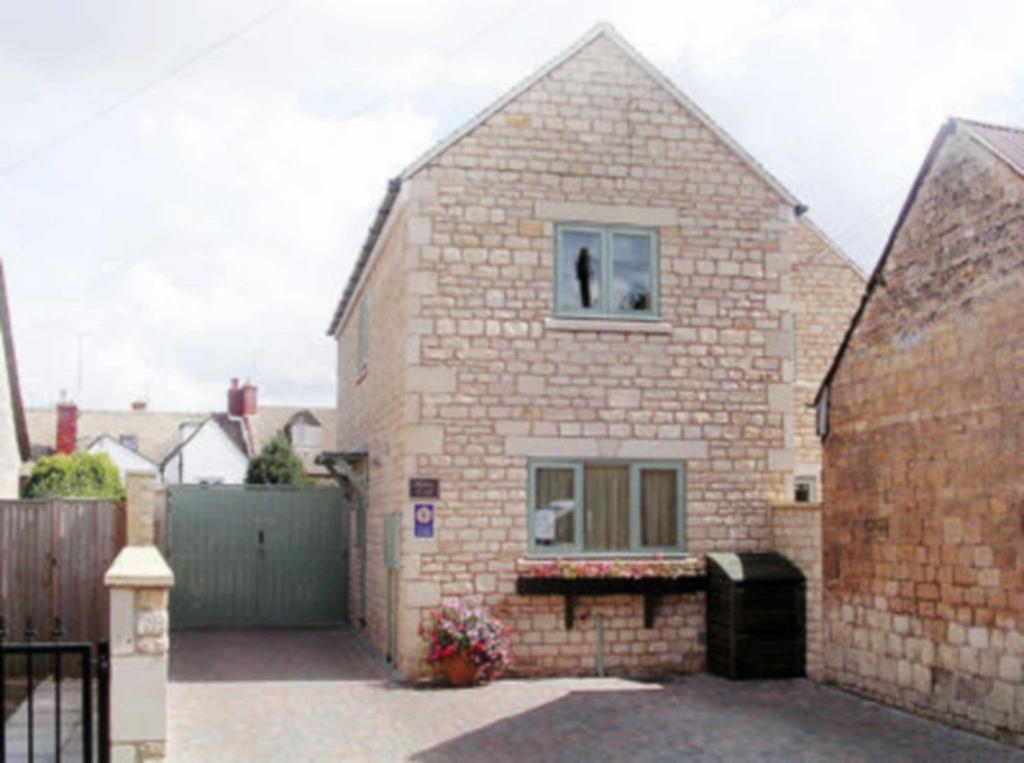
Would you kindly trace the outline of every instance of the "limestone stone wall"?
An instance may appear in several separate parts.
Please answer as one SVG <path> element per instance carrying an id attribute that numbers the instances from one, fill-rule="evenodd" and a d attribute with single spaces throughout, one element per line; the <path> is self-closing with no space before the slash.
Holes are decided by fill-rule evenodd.
<path id="1" fill-rule="evenodd" d="M 594 614 L 607 617 L 605 666 L 611 672 L 699 669 L 703 663 L 703 598 L 694 595 L 665 601 L 653 630 L 644 630 L 641 598 L 583 599 L 588 615 L 570 632 L 563 628 L 561 599 L 515 595 L 515 564 L 527 551 L 527 464 L 530 457 L 657 458 L 687 461 L 687 546 L 692 551 L 766 547 L 770 541 L 769 499 L 783 494 L 793 459 L 784 417 L 791 410 L 792 322 L 782 305 L 790 260 L 780 241 L 794 220 L 787 204 L 616 46 L 600 37 L 430 164 L 411 181 L 419 196 L 415 220 L 423 236 L 414 256 L 425 289 L 411 300 L 418 346 L 408 378 L 429 370 L 430 385 L 407 386 L 408 410 L 431 437 L 408 450 L 414 472 L 439 477 L 444 487 L 436 541 L 409 541 L 403 578 L 421 595 L 402 604 L 429 605 L 446 596 L 475 596 L 505 615 L 515 631 L 520 673 L 590 673 L 595 663 Z M 565 321 L 553 316 L 554 226 L 567 221 L 647 225 L 660 233 L 660 324 Z M 417 670 L 419 650 L 399 666 Z"/>
<path id="2" fill-rule="evenodd" d="M 823 522 L 827 677 L 843 686 L 939 719 L 1013 741 L 1024 743 L 1024 556 L 1021 551 L 1024 520 L 1024 402 L 1020 380 L 1024 363 L 1024 258 L 1024 181 L 1000 160 L 959 131 L 946 140 L 920 188 L 883 271 L 884 284 L 877 289 L 831 386 L 831 431 L 824 445 L 825 499 Z"/>
<path id="3" fill-rule="evenodd" d="M 805 220 L 792 228 L 788 244 L 794 254 L 791 274 L 791 295 L 795 324 L 795 360 L 794 413 L 796 450 L 794 471 L 797 476 L 818 476 L 818 500 L 822 494 L 820 481 L 821 445 L 816 433 L 813 400 L 838 348 L 863 293 L 865 282 L 859 270 L 827 241 Z"/>
<path id="4" fill-rule="evenodd" d="M 510 621 L 521 674 L 592 673 L 597 663 L 597 616 L 604 622 L 604 668 L 621 674 L 702 668 L 704 596 L 665 597 L 652 629 L 644 629 L 641 597 L 581 598 L 574 630 L 564 629 L 561 599 L 516 595 L 516 562 L 527 554 L 527 461 L 541 457 L 671 460 L 687 463 L 686 542 L 688 552 L 765 549 L 773 543 L 771 502 L 791 500 L 796 444 L 794 407 L 795 325 L 791 298 L 794 214 L 792 205 L 616 43 L 600 35 L 403 182 L 398 216 L 365 281 L 370 301 L 370 368 L 364 380 L 355 371 L 359 295 L 351 304 L 339 338 L 339 447 L 370 446 L 370 636 L 382 647 L 383 581 L 378 520 L 389 511 L 402 511 L 397 667 L 410 676 L 425 671 L 424 654 L 415 627 L 427 609 L 452 596 L 472 596 Z M 652 227 L 659 236 L 660 317 L 656 322 L 569 320 L 553 315 L 554 231 L 560 221 Z M 407 479 L 416 476 L 440 479 L 435 538 L 414 538 Z"/>
<path id="5" fill-rule="evenodd" d="M 384 516 L 405 507 L 402 486 L 405 475 L 403 459 L 406 356 L 409 328 L 405 266 L 407 230 L 403 196 L 394 213 L 395 219 L 382 237 L 381 252 L 367 272 L 345 320 L 339 328 L 337 345 L 338 399 L 337 448 L 343 451 L 369 451 L 369 459 L 365 466 L 368 485 L 365 562 L 365 608 L 362 603 L 364 556 L 357 545 L 357 516 L 354 510 L 350 518 L 349 593 L 349 620 L 358 625 L 364 619 L 369 638 L 383 650 L 387 640 L 387 589 L 383 547 Z M 359 305 L 364 299 L 368 306 L 368 361 L 364 370 L 358 364 Z"/>
<path id="6" fill-rule="evenodd" d="M 794 503 L 790 504 L 777 504 L 772 507 L 772 548 L 795 563 L 806 576 L 806 671 L 809 678 L 820 680 L 824 677 L 822 627 L 822 550 L 820 505 L 809 503 Z"/>

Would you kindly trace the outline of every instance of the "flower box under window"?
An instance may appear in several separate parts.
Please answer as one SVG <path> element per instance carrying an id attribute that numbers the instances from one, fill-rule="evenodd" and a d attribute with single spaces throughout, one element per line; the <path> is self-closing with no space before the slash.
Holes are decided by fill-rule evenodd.
<path id="1" fill-rule="evenodd" d="M 644 627 L 652 628 L 660 597 L 667 594 L 689 593 L 706 590 L 707 580 L 702 559 L 687 557 L 676 560 L 613 560 L 607 561 L 563 560 L 539 562 L 526 560 L 521 561 L 518 568 L 517 593 L 521 595 L 555 595 L 564 597 L 564 621 L 566 630 L 572 630 L 574 623 L 575 600 L 580 596 L 639 595 L 644 596 Z"/>

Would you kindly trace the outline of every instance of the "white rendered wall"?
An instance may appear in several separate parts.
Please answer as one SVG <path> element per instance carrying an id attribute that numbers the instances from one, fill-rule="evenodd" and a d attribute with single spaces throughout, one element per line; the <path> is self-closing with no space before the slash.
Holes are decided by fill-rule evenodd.
<path id="1" fill-rule="evenodd" d="M 244 482 L 249 460 L 231 441 L 216 422 L 208 419 L 199 430 L 164 467 L 163 473 L 164 481 L 168 484 L 210 482 L 221 482 L 225 484 L 239 484 Z"/>
<path id="2" fill-rule="evenodd" d="M 159 479 L 159 467 L 114 439 L 109 437 L 103 437 L 89 446 L 88 453 L 105 453 L 117 467 L 123 484 L 126 484 L 126 475 L 128 471 L 151 471 Z"/>

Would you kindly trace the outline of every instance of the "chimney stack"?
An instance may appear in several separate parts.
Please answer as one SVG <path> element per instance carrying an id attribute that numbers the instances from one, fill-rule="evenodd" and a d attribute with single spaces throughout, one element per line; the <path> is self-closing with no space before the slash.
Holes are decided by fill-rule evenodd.
<path id="1" fill-rule="evenodd" d="M 257 387 L 247 380 L 245 384 L 242 388 L 242 402 L 243 414 L 247 416 L 253 416 L 257 414 Z"/>
<path id="2" fill-rule="evenodd" d="M 131 411 L 145 411 L 147 408 L 147 401 L 140 399 L 131 402 Z"/>
<path id="3" fill-rule="evenodd" d="M 74 403 L 60 402 L 56 408 L 57 416 L 56 453 L 70 454 L 75 452 L 77 445 L 77 425 L 78 409 Z"/>
<path id="4" fill-rule="evenodd" d="M 241 417 L 243 414 L 243 407 L 242 390 L 239 386 L 239 380 L 236 378 L 232 378 L 230 387 L 228 391 L 227 400 L 227 411 L 230 416 L 235 417 Z"/>

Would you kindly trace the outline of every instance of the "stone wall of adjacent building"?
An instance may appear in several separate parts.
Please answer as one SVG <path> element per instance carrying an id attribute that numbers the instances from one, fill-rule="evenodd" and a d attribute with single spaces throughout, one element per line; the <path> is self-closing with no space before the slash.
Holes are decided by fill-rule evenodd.
<path id="1" fill-rule="evenodd" d="M 811 503 L 793 503 L 789 504 L 777 504 L 772 507 L 772 548 L 793 561 L 803 573 L 806 579 L 806 671 L 809 678 L 820 681 L 824 676 L 824 657 L 822 611 L 822 545 L 820 505 Z"/>
<path id="2" fill-rule="evenodd" d="M 406 220 L 400 203 L 393 222 L 382 236 L 381 250 L 353 298 L 352 306 L 337 333 L 338 413 L 336 449 L 348 452 L 366 451 L 370 456 L 360 468 L 367 481 L 365 552 L 359 548 L 358 509 L 354 502 L 350 518 L 349 537 L 350 541 L 348 595 L 350 622 L 365 628 L 371 641 L 383 650 L 387 642 L 387 576 L 384 559 L 384 525 L 386 514 L 405 508 L 401 487 L 405 474 L 403 459 L 404 388 L 409 320 L 405 274 Z M 366 300 L 368 323 L 368 356 L 365 368 L 359 365 L 359 305 Z"/>
<path id="3" fill-rule="evenodd" d="M 831 385 L 831 431 L 824 446 L 825 504 L 823 519 L 827 677 L 840 685 L 923 714 L 1020 743 L 1024 742 L 1024 427 L 1024 291 L 1024 180 L 962 132 L 947 139 L 919 190 L 882 273 L 885 282 L 875 292 Z"/>
<path id="4" fill-rule="evenodd" d="M 808 222 L 803 220 L 793 228 L 788 244 L 794 254 L 791 275 L 791 297 L 795 323 L 795 359 L 794 414 L 796 451 L 794 472 L 798 476 L 813 476 L 818 478 L 818 497 L 820 501 L 821 444 L 815 430 L 814 398 L 854 313 L 864 290 L 864 278 L 857 268 L 847 259 Z"/>

